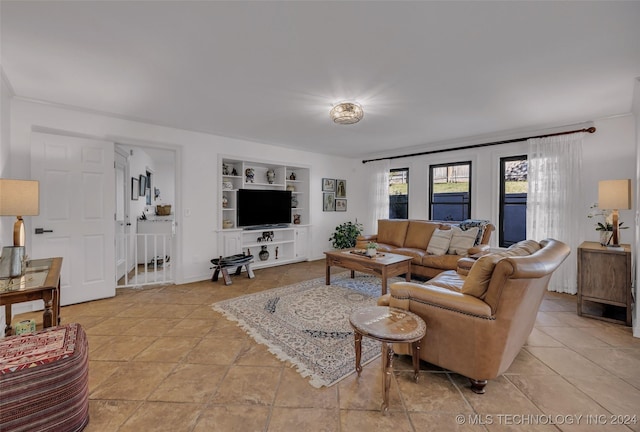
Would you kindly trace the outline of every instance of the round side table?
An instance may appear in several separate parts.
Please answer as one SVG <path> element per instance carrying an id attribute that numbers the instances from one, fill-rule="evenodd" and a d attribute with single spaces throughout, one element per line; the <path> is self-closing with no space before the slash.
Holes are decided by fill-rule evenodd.
<path id="1" fill-rule="evenodd" d="M 359 377 L 362 371 L 361 360 L 361 345 L 363 336 L 382 342 L 383 400 L 381 407 L 381 411 L 386 414 L 389 406 L 389 393 L 393 363 L 393 343 L 410 343 L 412 347 L 414 374 L 414 381 L 418 382 L 420 341 L 426 335 L 426 325 L 422 318 L 412 312 L 400 309 L 383 306 L 372 306 L 356 310 L 350 317 L 350 323 L 354 330 L 356 362 L 356 370 Z"/>

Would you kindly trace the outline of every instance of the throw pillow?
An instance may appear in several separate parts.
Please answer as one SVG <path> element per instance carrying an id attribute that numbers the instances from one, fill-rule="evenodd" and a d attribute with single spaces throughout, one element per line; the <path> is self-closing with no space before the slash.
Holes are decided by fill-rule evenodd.
<path id="1" fill-rule="evenodd" d="M 451 254 L 463 256 L 467 256 L 467 252 L 469 248 L 473 247 L 479 230 L 479 228 L 477 227 L 470 228 L 465 231 L 458 227 L 454 226 L 451 230 L 453 232 L 452 235 L 451 241 L 449 246 L 448 253 Z"/>
<path id="2" fill-rule="evenodd" d="M 467 219 L 462 221 L 459 225 L 462 230 L 467 230 L 472 227 L 478 227 L 479 229 L 474 245 L 475 246 L 479 245 L 483 237 L 485 228 L 490 222 L 489 220 Z"/>
<path id="3" fill-rule="evenodd" d="M 453 232 L 451 229 L 446 230 L 436 229 L 432 235 L 427 248 L 427 253 L 434 255 L 444 255 L 448 250 L 451 239 Z"/>
<path id="4" fill-rule="evenodd" d="M 479 258 L 471 268 L 466 278 L 462 287 L 461 292 L 479 298 L 483 297 L 487 290 L 495 267 L 500 259 L 505 258 L 500 254 L 488 254 Z"/>

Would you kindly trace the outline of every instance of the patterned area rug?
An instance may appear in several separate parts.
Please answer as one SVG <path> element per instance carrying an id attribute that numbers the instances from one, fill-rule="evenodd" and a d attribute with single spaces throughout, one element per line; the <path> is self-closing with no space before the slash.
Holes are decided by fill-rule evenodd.
<path id="1" fill-rule="evenodd" d="M 234 321 L 259 343 L 266 345 L 270 351 L 280 359 L 292 362 L 303 377 L 310 377 L 310 384 L 315 387 L 331 386 L 355 371 L 355 356 L 353 331 L 349 323 L 349 315 L 358 308 L 375 305 L 381 291 L 381 280 L 373 276 L 358 274 L 352 280 L 347 273 L 333 276 L 331 285 L 326 286 L 324 277 L 212 304 L 213 309 L 223 314 L 229 319 Z M 362 338 L 362 365 L 366 364 L 379 356 L 381 351 L 380 343 L 369 338 Z M 404 279 L 392 278 L 387 283 Z"/>

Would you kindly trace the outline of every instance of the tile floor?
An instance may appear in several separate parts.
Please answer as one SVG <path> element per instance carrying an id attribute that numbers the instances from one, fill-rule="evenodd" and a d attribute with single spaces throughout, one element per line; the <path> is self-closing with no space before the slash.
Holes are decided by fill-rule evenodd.
<path id="1" fill-rule="evenodd" d="M 207 281 L 183 285 L 138 289 L 118 289 L 115 298 L 64 307 L 62 311 L 63 322 L 80 322 L 90 337 L 90 422 L 85 431 L 305 431 L 515 431 L 640 430 L 640 340 L 632 337 L 630 328 L 576 315 L 575 296 L 549 294 L 544 301 L 530 339 L 506 374 L 488 383 L 485 396 L 471 393 L 465 378 L 422 362 L 420 383 L 411 381 L 411 362 L 409 357 L 397 357 L 391 391 L 390 415 L 382 416 L 378 410 L 381 400 L 381 372 L 377 361 L 366 366 L 359 381 L 354 374 L 331 388 L 313 389 L 288 363 L 281 362 L 232 323 L 210 308 L 217 301 L 325 275 L 323 260 L 255 271 L 257 278 L 250 280 L 243 275 L 233 276 L 233 285 Z M 26 317 L 14 317 L 14 323 Z"/>

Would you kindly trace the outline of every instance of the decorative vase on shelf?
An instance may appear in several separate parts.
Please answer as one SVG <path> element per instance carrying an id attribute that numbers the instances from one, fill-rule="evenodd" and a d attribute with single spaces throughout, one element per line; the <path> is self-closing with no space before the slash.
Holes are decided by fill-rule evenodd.
<path id="1" fill-rule="evenodd" d="M 264 261 L 268 260 L 269 256 L 270 255 L 268 249 L 267 251 L 267 246 L 261 246 L 261 251 L 259 252 L 259 256 L 260 260 Z"/>
<path id="2" fill-rule="evenodd" d="M 290 180 L 294 181 L 296 180 L 296 176 L 295 172 L 291 172 L 291 175 L 289 177 Z"/>
<path id="3" fill-rule="evenodd" d="M 607 246 L 610 242 L 613 235 L 613 231 L 608 231 L 602 230 L 604 231 L 599 231 L 600 233 L 600 244 L 603 246 Z"/>

